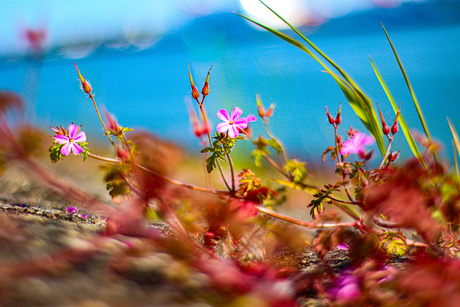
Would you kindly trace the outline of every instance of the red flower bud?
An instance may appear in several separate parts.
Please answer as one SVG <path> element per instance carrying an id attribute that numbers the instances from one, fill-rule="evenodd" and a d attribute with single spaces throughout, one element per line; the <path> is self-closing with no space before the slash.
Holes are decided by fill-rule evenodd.
<path id="1" fill-rule="evenodd" d="M 81 83 L 83 91 L 88 94 L 91 94 L 92 89 L 90 84 L 89 83 L 81 74 L 76 64 L 74 62 L 74 66 L 76 67 Z"/>
<path id="2" fill-rule="evenodd" d="M 340 125 L 341 121 L 341 105 L 339 105 L 339 110 L 336 116 L 335 121 L 336 125 Z"/>
<path id="3" fill-rule="evenodd" d="M 395 121 L 391 128 L 391 132 L 392 134 L 396 134 L 398 131 L 398 123 L 399 122 Z"/>
<path id="4" fill-rule="evenodd" d="M 195 86 L 194 83 L 190 70 L 190 62 L 188 67 L 189 75 L 192 91 L 192 96 L 195 100 L 199 98 L 199 92 Z"/>
<path id="5" fill-rule="evenodd" d="M 265 116 L 268 117 L 268 118 L 273 116 L 275 105 L 273 104 L 272 103 L 267 111 L 266 110 Z"/>
<path id="6" fill-rule="evenodd" d="M 205 83 L 202 89 L 202 92 L 203 96 L 207 96 L 209 93 L 209 83 L 210 71 L 211 71 L 212 67 L 212 65 L 210 69 L 210 70 L 209 70 L 206 78 Z"/>
<path id="7" fill-rule="evenodd" d="M 192 96 L 195 100 L 199 98 L 200 95 L 199 92 L 195 86 L 196 85 L 191 85 L 192 89 Z"/>
<path id="8" fill-rule="evenodd" d="M 379 107 L 378 105 L 378 107 L 380 116 L 382 124 L 382 130 L 384 135 L 388 135 L 390 133 L 390 129 L 386 123 L 383 116 L 381 111 Z"/>
<path id="9" fill-rule="evenodd" d="M 334 119 L 329 112 L 328 113 L 327 107 L 325 107 L 328 119 L 330 124 L 333 125 L 335 124 L 335 120 Z"/>
<path id="10" fill-rule="evenodd" d="M 400 113 L 401 105 L 400 105 L 397 113 L 396 116 L 395 120 L 391 128 L 391 132 L 392 134 L 396 134 L 398 131 L 398 118 Z"/>
<path id="11" fill-rule="evenodd" d="M 391 152 L 388 158 L 389 162 L 393 162 L 396 161 L 399 156 L 400 151 L 399 151 L 395 153 Z"/>

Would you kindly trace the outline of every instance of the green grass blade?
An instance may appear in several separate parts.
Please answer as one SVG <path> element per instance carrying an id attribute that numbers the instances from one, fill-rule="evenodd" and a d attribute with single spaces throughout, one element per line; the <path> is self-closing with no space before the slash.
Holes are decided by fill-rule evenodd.
<path id="1" fill-rule="evenodd" d="M 425 134 L 427 138 L 431 141 L 431 139 L 429 131 L 417 98 L 410 82 L 397 52 L 385 28 L 382 23 L 382 27 L 384 31 L 388 41 L 391 47 L 397 61 L 400 69 L 402 73 L 407 86 L 409 90 L 416 109 L 418 116 L 423 128 Z"/>
<path id="2" fill-rule="evenodd" d="M 453 153 L 454 153 L 455 169 L 456 169 L 457 177 L 460 178 L 460 175 L 458 165 L 457 155 L 458 149 L 457 151 L 454 143 L 454 140 L 452 140 Z M 459 153 L 460 155 L 460 152 Z"/>
<path id="3" fill-rule="evenodd" d="M 460 157 L 460 141 L 457 133 L 455 128 L 451 122 L 450 121 L 448 117 L 447 120 L 453 137 L 453 141 L 454 141 L 457 152 L 459 155 Z M 458 170 L 457 159 L 455 153 L 455 149 L 454 152 L 455 162 L 457 170 L 457 174 L 458 174 Z"/>
<path id="4" fill-rule="evenodd" d="M 406 139 L 408 144 L 414 155 L 418 159 L 422 165 L 426 168 L 426 165 L 423 159 L 416 143 L 413 137 L 407 124 L 404 119 L 403 115 L 400 112 L 399 119 L 399 123 Z M 396 115 L 398 111 L 398 107 L 395 101 L 390 92 L 388 87 L 384 81 L 380 73 L 371 59 L 370 60 L 371 64 L 374 71 L 390 102 Z"/>
<path id="5" fill-rule="evenodd" d="M 248 17 L 238 14 L 240 16 L 262 28 L 305 52 L 321 65 L 327 72 L 331 74 L 334 79 L 337 83 L 355 112 L 370 134 L 372 134 L 377 143 L 377 144 L 383 157 L 386 151 L 382 133 L 378 121 L 377 115 L 371 101 L 351 79 L 340 67 L 327 57 L 320 51 L 320 55 L 333 66 L 337 69 L 344 79 L 339 78 L 330 68 L 330 67 L 304 45 L 300 42 L 276 30 L 262 24 Z M 280 18 L 289 25 L 288 23 L 272 10 Z M 318 51 L 319 50 L 315 45 L 314 49 Z M 296 33 L 300 33 L 296 29 Z"/>

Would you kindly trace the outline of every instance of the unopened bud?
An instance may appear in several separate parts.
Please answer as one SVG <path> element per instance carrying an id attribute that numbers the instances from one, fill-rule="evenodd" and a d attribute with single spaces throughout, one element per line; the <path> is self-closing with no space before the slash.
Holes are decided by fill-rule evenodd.
<path id="1" fill-rule="evenodd" d="M 76 64 L 74 62 L 74 65 L 77 70 L 82 87 L 83 91 L 88 94 L 91 94 L 92 89 L 90 84 L 81 74 Z"/>
<path id="2" fill-rule="evenodd" d="M 388 158 L 389 162 L 393 162 L 396 161 L 399 156 L 400 151 L 399 151 L 395 153 L 391 152 Z"/>
<path id="3" fill-rule="evenodd" d="M 396 134 L 398 131 L 398 118 L 400 113 L 401 105 L 400 105 L 397 113 L 396 116 L 395 120 L 391 128 L 391 132 L 392 134 Z"/>
<path id="4" fill-rule="evenodd" d="M 200 95 L 199 92 L 195 86 L 196 85 L 191 85 L 192 89 L 192 96 L 195 100 L 199 98 Z"/>
<path id="5" fill-rule="evenodd" d="M 265 111 L 264 109 L 259 95 L 256 95 L 256 100 L 258 111 L 258 113 L 259 117 L 264 118 L 265 116 Z"/>
<path id="6" fill-rule="evenodd" d="M 120 147 L 118 147 L 117 150 L 117 156 L 122 160 L 128 160 L 130 158 L 130 154 L 128 149 L 124 149 Z"/>
<path id="7" fill-rule="evenodd" d="M 190 70 L 190 62 L 188 67 L 189 75 L 192 91 L 192 96 L 195 100 L 199 98 L 199 93 L 197 89 L 194 84 L 194 83 Z"/>
<path id="8" fill-rule="evenodd" d="M 379 107 L 378 105 L 378 107 L 380 116 L 382 124 L 382 131 L 384 135 L 388 135 L 390 133 L 390 129 L 386 123 L 384 119 L 383 115 Z"/>
<path id="9" fill-rule="evenodd" d="M 275 105 L 273 104 L 272 103 L 267 111 L 266 110 L 265 116 L 268 117 L 268 118 L 273 116 Z"/>
<path id="10" fill-rule="evenodd" d="M 336 116 L 335 121 L 336 125 L 340 125 L 341 121 L 341 105 L 339 105 L 339 110 Z"/>
<path id="11" fill-rule="evenodd" d="M 209 93 L 209 80 L 210 74 L 211 68 L 212 70 L 212 64 L 210 69 L 210 70 L 209 70 L 206 78 L 205 83 L 202 89 L 202 92 L 203 96 L 207 96 Z"/>
<path id="12" fill-rule="evenodd" d="M 326 106 L 325 108 L 329 122 L 332 126 L 333 125 L 335 124 L 335 120 L 334 119 L 328 111 Z"/>

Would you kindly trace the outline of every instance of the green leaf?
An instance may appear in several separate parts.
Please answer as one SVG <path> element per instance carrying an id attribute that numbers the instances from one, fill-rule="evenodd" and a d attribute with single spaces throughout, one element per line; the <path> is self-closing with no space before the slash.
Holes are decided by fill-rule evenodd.
<path id="1" fill-rule="evenodd" d="M 416 157 L 424 168 L 426 168 L 426 165 L 419 150 L 417 145 L 403 116 L 401 112 L 400 112 L 398 121 L 408 144 L 415 157 Z M 371 58 L 370 59 L 371 65 L 378 79 L 388 98 L 396 115 L 398 111 L 398 107 L 389 89 Z"/>
<path id="2" fill-rule="evenodd" d="M 389 232 L 391 233 L 386 233 L 381 243 L 380 242 L 380 247 L 387 255 L 391 256 L 400 257 L 406 254 L 408 250 L 408 245 L 406 241 L 406 238 L 401 233 Z"/>

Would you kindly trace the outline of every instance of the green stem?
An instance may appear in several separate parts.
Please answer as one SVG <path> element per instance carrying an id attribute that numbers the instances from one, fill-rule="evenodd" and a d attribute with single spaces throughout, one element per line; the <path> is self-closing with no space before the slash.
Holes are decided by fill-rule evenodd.
<path id="1" fill-rule="evenodd" d="M 269 130 L 268 125 L 268 120 L 266 119 L 264 119 L 264 124 L 266 132 L 269 137 L 276 142 L 277 142 L 281 149 L 281 150 L 286 164 L 288 160 L 287 155 L 283 146 L 279 140 L 275 137 L 273 136 Z"/>
<path id="2" fill-rule="evenodd" d="M 96 103 L 94 97 L 95 96 L 91 93 L 89 93 L 89 97 L 90 97 L 93 103 L 100 121 L 106 134 L 110 141 L 113 146 L 115 147 L 115 144 L 110 135 L 102 118 Z"/>
<path id="3" fill-rule="evenodd" d="M 231 173 L 232 186 L 232 190 L 234 193 L 235 189 L 235 177 L 234 168 L 232 160 L 230 156 L 231 155 L 227 153 L 227 155 L 226 155 L 228 160 Z"/>
<path id="4" fill-rule="evenodd" d="M 160 177 L 165 180 L 174 185 L 192 190 L 209 193 L 221 195 L 229 195 L 232 193 L 228 191 L 210 189 L 184 183 L 166 176 L 160 174 L 141 165 L 134 163 L 135 166 L 140 169 L 147 172 Z M 89 153 L 88 156 L 94 159 L 106 162 L 113 163 L 121 163 L 122 161 L 115 159 L 104 157 Z"/>
<path id="5" fill-rule="evenodd" d="M 387 136 L 389 140 L 388 147 L 384 157 L 383 158 L 383 159 L 378 169 L 381 169 L 385 163 L 385 162 L 387 159 L 389 155 L 393 139 L 394 136 L 390 137 Z"/>
<path id="6" fill-rule="evenodd" d="M 218 168 L 224 183 L 229 191 L 234 191 L 234 189 L 231 189 L 226 179 L 225 178 L 222 168 L 218 160 L 215 160 L 217 164 Z M 206 114 L 204 111 L 203 106 L 204 96 L 203 99 L 202 103 L 199 103 L 199 106 L 201 114 L 202 114 L 205 127 L 208 127 L 207 119 Z M 209 129 L 207 129 L 207 134 L 210 147 L 213 148 L 212 140 L 210 134 Z"/>

